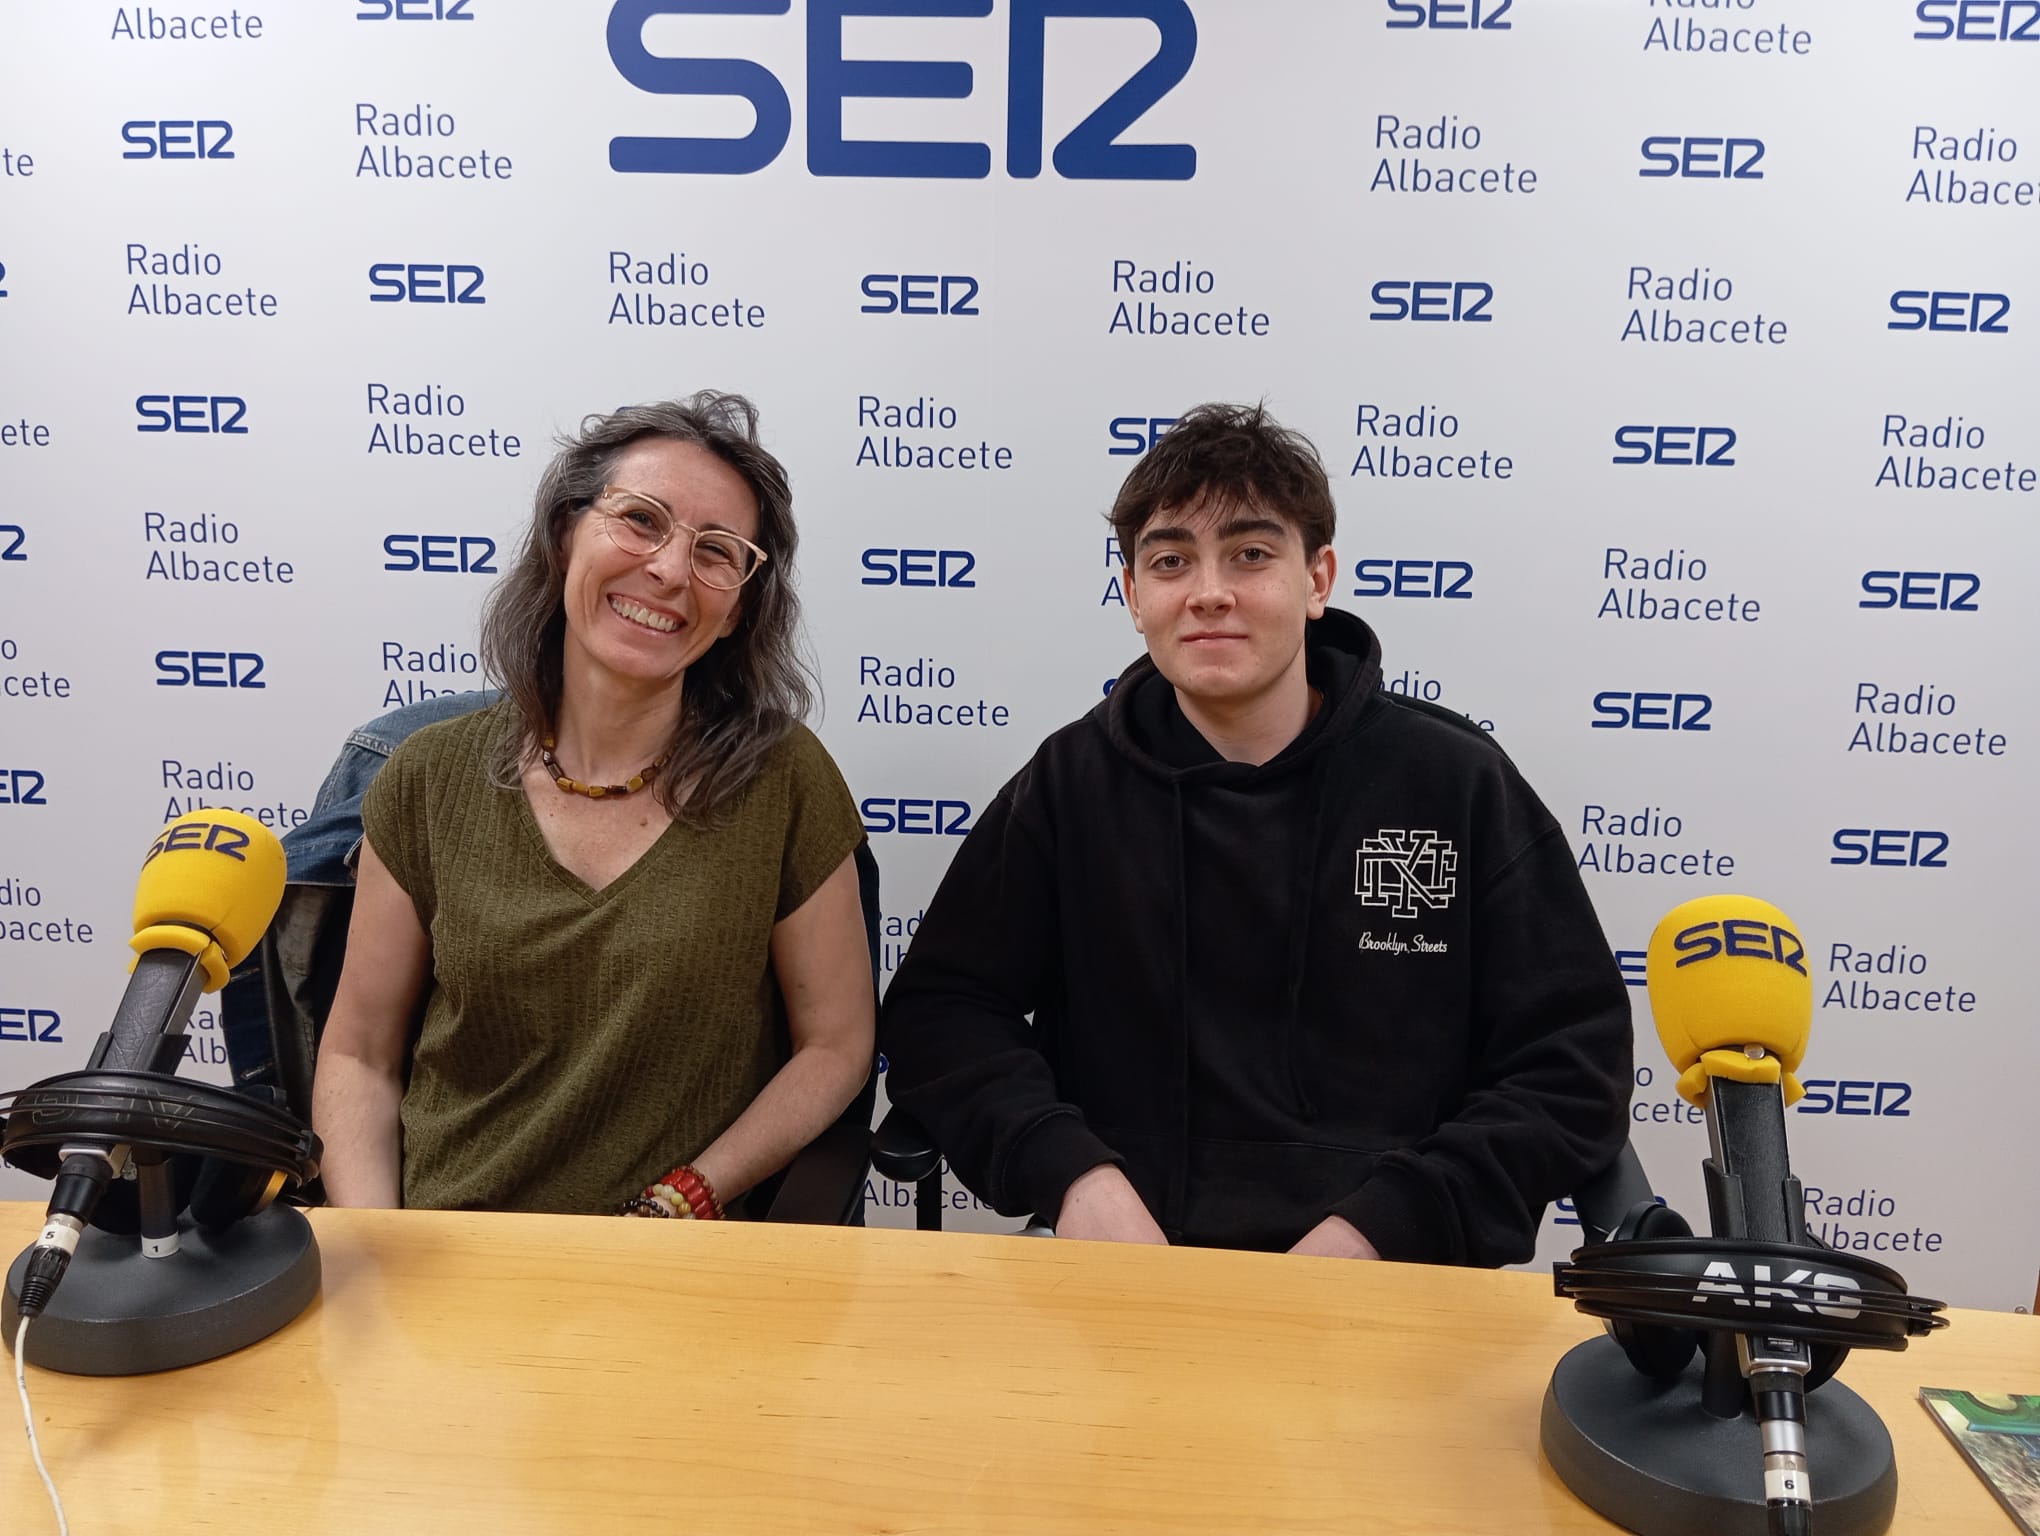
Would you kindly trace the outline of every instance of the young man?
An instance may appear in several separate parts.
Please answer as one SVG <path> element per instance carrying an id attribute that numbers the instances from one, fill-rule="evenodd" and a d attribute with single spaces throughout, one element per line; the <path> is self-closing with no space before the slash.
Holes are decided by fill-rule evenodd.
<path id="1" fill-rule="evenodd" d="M 1543 1208 L 1609 1161 L 1625 1141 L 1631 1073 L 1630 1004 L 1559 827 L 1493 740 L 1459 715 L 1382 690 L 1380 647 L 1367 624 L 1327 606 L 1336 570 L 1333 497 L 1314 448 L 1255 408 L 1207 404 L 1184 415 L 1129 475 L 1112 510 L 1129 609 L 1149 648 L 1098 707 L 1051 737 L 996 798 L 958 852 L 889 991 L 882 1024 L 890 1098 L 923 1121 L 963 1181 L 1002 1213 L 1034 1213 L 1065 1236 L 1488 1265 L 1529 1259 Z"/>

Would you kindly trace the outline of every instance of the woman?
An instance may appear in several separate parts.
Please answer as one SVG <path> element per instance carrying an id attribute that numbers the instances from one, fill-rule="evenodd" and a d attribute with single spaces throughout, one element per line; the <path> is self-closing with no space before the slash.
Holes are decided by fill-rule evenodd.
<path id="1" fill-rule="evenodd" d="M 874 1000 L 853 856 L 864 834 L 843 778 L 801 719 L 811 696 L 795 651 L 794 532 L 785 471 L 757 442 L 755 408 L 739 396 L 709 393 L 587 419 L 541 478 L 527 544 L 485 610 L 481 648 L 507 695 L 493 707 L 422 729 L 396 751 L 369 790 L 346 964 L 321 1042 L 313 1098 L 332 1203 L 714 1216 L 826 1128 L 861 1088 L 872 1061 Z"/>

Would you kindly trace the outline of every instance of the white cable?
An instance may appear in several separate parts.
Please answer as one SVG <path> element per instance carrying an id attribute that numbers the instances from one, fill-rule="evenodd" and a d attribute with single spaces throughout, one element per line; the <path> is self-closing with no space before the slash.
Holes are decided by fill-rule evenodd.
<path id="1" fill-rule="evenodd" d="M 68 1524 L 60 1498 L 43 1461 L 37 1436 L 25 1378 L 25 1338 L 31 1318 L 23 1317 L 19 1321 L 14 1350 L 16 1383 L 23 1407 L 28 1439 L 35 1466 L 48 1493 L 57 1519 L 58 1536 L 68 1536 Z"/>

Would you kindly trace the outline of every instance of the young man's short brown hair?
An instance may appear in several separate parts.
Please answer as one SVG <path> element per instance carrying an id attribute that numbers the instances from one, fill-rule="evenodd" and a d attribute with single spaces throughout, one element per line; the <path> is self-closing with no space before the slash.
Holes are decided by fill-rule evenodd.
<path id="1" fill-rule="evenodd" d="M 1302 540 L 1306 560 L 1333 541 L 1337 514 L 1326 473 L 1314 447 L 1301 433 L 1278 424 L 1262 405 L 1206 403 L 1186 411 L 1135 466 L 1120 489 L 1109 515 L 1124 562 L 1131 564 L 1139 532 L 1159 510 L 1184 508 L 1201 500 L 1214 512 L 1251 504 L 1292 524 Z"/>

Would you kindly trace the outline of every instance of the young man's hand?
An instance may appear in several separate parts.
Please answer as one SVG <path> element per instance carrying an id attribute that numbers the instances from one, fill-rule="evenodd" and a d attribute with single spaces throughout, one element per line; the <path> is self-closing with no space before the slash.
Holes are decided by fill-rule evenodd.
<path id="1" fill-rule="evenodd" d="M 1168 1240 L 1125 1175 L 1115 1165 L 1103 1164 L 1082 1175 L 1067 1188 L 1055 1225 L 1056 1235 L 1061 1238 L 1166 1245 Z"/>
<path id="2" fill-rule="evenodd" d="M 1342 1217 L 1330 1215 L 1302 1237 L 1289 1251 L 1298 1254 L 1371 1260 L 1379 1260 L 1381 1255 L 1361 1232 Z"/>

